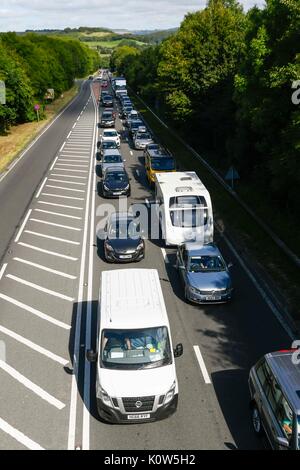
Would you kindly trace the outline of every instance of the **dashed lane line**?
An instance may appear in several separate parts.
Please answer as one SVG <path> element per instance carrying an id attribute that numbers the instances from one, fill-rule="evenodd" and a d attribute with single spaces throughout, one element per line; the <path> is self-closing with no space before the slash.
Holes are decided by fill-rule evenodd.
<path id="1" fill-rule="evenodd" d="M 194 345 L 193 348 L 199 365 L 205 382 L 207 384 L 211 384 L 211 380 L 206 367 L 202 354 L 198 345 Z"/>
<path id="2" fill-rule="evenodd" d="M 80 211 L 84 209 L 81 207 L 72 206 L 61 204 L 53 203 L 42 201 L 38 201 L 38 204 L 50 205 L 52 206 L 66 208 L 74 210 L 78 210 Z"/>
<path id="3" fill-rule="evenodd" d="M 82 220 L 82 218 L 77 216 L 67 215 L 68 214 L 59 213 L 51 211 L 47 211 L 42 209 L 34 209 L 34 211 L 48 214 L 68 218 L 80 220 Z"/>
<path id="4" fill-rule="evenodd" d="M 44 287 L 31 282 L 14 275 L 8 274 L 5 277 L 10 279 L 23 285 L 27 286 L 40 292 L 43 292 L 66 301 L 73 302 L 74 298 L 65 295 Z"/>
<path id="5" fill-rule="evenodd" d="M 3 264 L 3 265 L 0 271 L 0 280 L 1 280 L 7 267 L 7 263 Z"/>
<path id="6" fill-rule="evenodd" d="M 40 198 L 39 197 L 47 181 L 47 177 L 46 177 L 43 182 L 38 191 L 36 195 L 36 198 Z"/>
<path id="7" fill-rule="evenodd" d="M 40 318 L 41 319 L 46 321 L 66 330 L 71 330 L 71 326 L 44 313 L 23 303 L 4 294 L 3 295 L 0 291 L 0 299 L 4 300 L 13 305 Z"/>
<path id="8" fill-rule="evenodd" d="M 76 242 L 71 240 L 63 239 L 65 238 L 56 237 L 44 234 L 29 230 L 27 230 L 23 233 L 26 233 L 37 236 L 39 237 L 48 239 L 58 241 L 69 244 L 74 245 L 80 245 L 80 242 Z"/>
<path id="9" fill-rule="evenodd" d="M 50 394 L 20 373 L 15 369 L 2 360 L 0 360 L 0 368 L 20 383 L 25 387 L 30 390 L 44 400 L 58 409 L 61 410 L 65 407 L 65 404 L 51 395 Z"/>
<path id="10" fill-rule="evenodd" d="M 61 195 L 48 193 L 42 193 L 42 196 L 53 197 L 67 199 L 75 200 L 80 201 L 84 201 L 84 198 L 82 198 L 70 196 Z"/>
<path id="11" fill-rule="evenodd" d="M 35 251 L 37 251 L 54 256 L 73 261 L 78 261 L 78 258 L 73 257 L 59 253 L 43 249 L 26 243 L 20 242 L 19 241 L 19 245 L 29 248 Z"/>
<path id="12" fill-rule="evenodd" d="M 76 192 L 85 193 L 85 190 L 74 189 L 72 188 L 68 188 L 52 185 L 46 185 L 46 187 L 54 188 L 55 189 L 59 189 L 67 191 L 71 191 Z"/>
<path id="13" fill-rule="evenodd" d="M 1 418 L 0 419 L 0 429 L 7 434 L 30 450 L 45 450 L 44 448 L 34 441 L 18 430 L 5 421 Z"/>
<path id="14" fill-rule="evenodd" d="M 64 183 L 69 184 L 73 184 L 78 185 L 85 186 L 85 183 L 76 182 L 70 181 L 61 180 L 50 178 L 49 177 L 49 181 L 56 182 Z M 62 176 L 64 176 L 63 174 Z"/>
<path id="15" fill-rule="evenodd" d="M 52 173 L 51 176 L 60 177 L 70 178 L 79 179 L 86 179 L 86 176 L 82 176 L 70 175 L 60 174 Z"/>
<path id="16" fill-rule="evenodd" d="M 20 230 L 19 230 L 15 239 L 16 244 L 19 240 L 21 236 L 27 222 L 32 212 L 32 209 L 30 209 L 27 214 L 24 220 L 22 226 L 21 224 Z"/>
<path id="17" fill-rule="evenodd" d="M 42 220 L 34 218 L 30 218 L 30 221 L 56 227 L 62 228 L 66 229 L 80 232 L 81 230 L 81 228 L 73 227 L 65 225 L 55 223 Z"/>

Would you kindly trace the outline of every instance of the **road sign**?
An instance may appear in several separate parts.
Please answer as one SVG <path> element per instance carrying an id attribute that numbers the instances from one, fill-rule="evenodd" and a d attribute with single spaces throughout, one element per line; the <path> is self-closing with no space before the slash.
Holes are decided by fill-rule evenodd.
<path id="1" fill-rule="evenodd" d="M 236 180 L 240 179 L 240 177 L 238 171 L 233 167 L 235 166 L 231 166 L 225 176 L 225 180 L 230 180 L 231 182 L 231 186 L 233 190 L 234 184 L 234 180 Z"/>

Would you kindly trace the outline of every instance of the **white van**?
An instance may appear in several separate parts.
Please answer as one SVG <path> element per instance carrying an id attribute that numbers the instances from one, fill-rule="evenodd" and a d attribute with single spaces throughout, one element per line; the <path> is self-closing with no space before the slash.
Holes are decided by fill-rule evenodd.
<path id="1" fill-rule="evenodd" d="M 195 172 L 164 172 L 155 174 L 155 200 L 156 210 L 162 232 L 166 245 L 178 245 L 184 242 L 195 240 L 204 244 L 213 242 L 213 213 L 211 199 L 209 193 Z"/>
<path id="2" fill-rule="evenodd" d="M 98 412 L 101 418 L 108 422 L 119 423 L 148 422 L 164 418 L 176 411 L 178 399 L 178 386 L 174 358 L 182 355 L 183 349 L 181 342 L 173 351 L 169 322 L 157 271 L 153 269 L 121 269 L 102 272 L 98 316 L 97 351 L 87 350 L 87 360 L 97 363 L 96 382 L 96 395 Z"/>

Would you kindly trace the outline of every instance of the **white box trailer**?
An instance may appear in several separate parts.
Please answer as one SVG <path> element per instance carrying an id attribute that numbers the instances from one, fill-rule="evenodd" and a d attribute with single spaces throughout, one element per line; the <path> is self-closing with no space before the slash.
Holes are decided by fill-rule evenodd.
<path id="1" fill-rule="evenodd" d="M 156 210 L 163 237 L 167 246 L 172 245 L 178 245 L 186 241 L 198 241 L 204 244 L 213 242 L 213 213 L 211 199 L 209 193 L 195 172 L 165 172 L 155 174 L 155 196 Z"/>
<path id="2" fill-rule="evenodd" d="M 178 344 L 173 351 L 169 321 L 158 274 L 155 269 L 118 269 L 102 272 L 98 314 L 97 343 L 97 351 L 87 351 L 87 359 L 97 363 L 96 382 L 96 394 L 97 406 L 100 417 L 107 421 L 117 423 L 146 422 L 161 419 L 176 411 L 178 398 L 178 385 L 174 358 L 182 355 L 182 344 Z"/>

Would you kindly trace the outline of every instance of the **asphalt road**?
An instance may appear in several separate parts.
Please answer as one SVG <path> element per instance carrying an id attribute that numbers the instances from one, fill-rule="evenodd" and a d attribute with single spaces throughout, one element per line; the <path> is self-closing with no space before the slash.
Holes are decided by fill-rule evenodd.
<path id="1" fill-rule="evenodd" d="M 97 175 L 96 143 L 98 128 L 95 102 L 90 96 L 90 83 L 85 83 L 79 96 L 45 133 L 0 183 L 1 220 L 0 254 L 2 258 L 0 273 L 0 449 L 19 449 L 30 448 L 63 449 L 77 447 L 88 449 L 255 449 L 264 447 L 265 443 L 254 438 L 249 417 L 247 379 L 249 369 L 258 358 L 266 352 L 290 346 L 290 339 L 223 238 L 217 235 L 217 241 L 226 260 L 235 263 L 232 272 L 235 290 L 234 300 L 228 305 L 193 306 L 185 303 L 175 264 L 175 249 L 164 249 L 159 241 L 146 240 L 146 258 L 138 264 L 127 264 L 128 268 L 156 268 L 159 274 L 170 321 L 173 343 L 183 342 L 184 355 L 176 360 L 179 389 L 179 404 L 177 412 L 168 419 L 154 423 L 126 426 L 105 424 L 97 418 L 94 392 L 95 368 L 85 361 L 85 350 L 95 345 L 96 310 L 101 271 L 120 268 L 104 261 L 96 242 L 96 229 L 107 201 L 117 207 L 118 200 L 102 200 L 97 190 L 100 179 Z M 123 134 L 121 149 L 131 181 L 132 191 L 128 203 L 142 202 L 151 195 L 145 176 L 142 153 L 133 149 L 121 122 L 117 119 L 117 127 Z M 205 379 L 195 353 L 198 345 L 208 374 Z"/>

